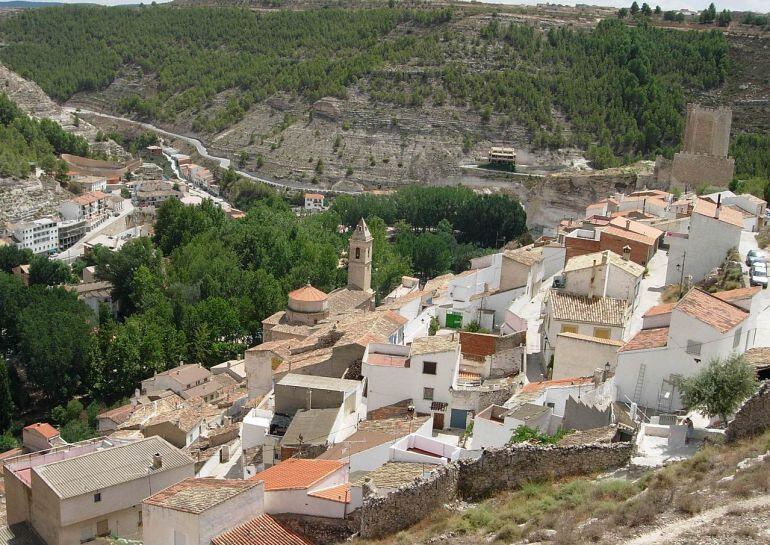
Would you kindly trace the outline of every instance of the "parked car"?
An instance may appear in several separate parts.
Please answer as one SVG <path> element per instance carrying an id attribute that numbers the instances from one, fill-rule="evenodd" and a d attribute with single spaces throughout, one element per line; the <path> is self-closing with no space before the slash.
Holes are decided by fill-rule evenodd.
<path id="1" fill-rule="evenodd" d="M 749 281 L 751 286 L 760 286 L 764 289 L 766 289 L 768 285 L 768 273 L 766 267 L 755 267 L 757 266 L 751 268 L 749 275 Z"/>
<path id="2" fill-rule="evenodd" d="M 757 250 L 750 250 L 747 254 L 746 263 L 750 268 L 757 261 L 766 261 L 764 256 Z"/>

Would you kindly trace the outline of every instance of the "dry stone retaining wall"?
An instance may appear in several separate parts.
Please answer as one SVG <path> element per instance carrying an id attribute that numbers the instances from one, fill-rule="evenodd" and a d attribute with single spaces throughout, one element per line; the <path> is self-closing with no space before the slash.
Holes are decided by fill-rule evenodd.
<path id="1" fill-rule="evenodd" d="M 761 434 L 770 428 L 770 381 L 763 383 L 755 394 L 746 401 L 736 414 L 735 418 L 727 425 L 726 441 L 731 442 L 747 438 Z"/>
<path id="2" fill-rule="evenodd" d="M 432 511 L 457 498 L 477 499 L 498 490 L 515 488 L 528 481 L 594 473 L 626 465 L 630 459 L 632 447 L 631 443 L 582 445 L 566 447 L 550 446 L 520 445 L 485 451 L 478 460 L 463 460 L 443 467 L 433 474 L 382 498 L 366 499 L 362 508 L 360 535 L 365 538 L 376 538 L 396 532 L 418 522 Z"/>

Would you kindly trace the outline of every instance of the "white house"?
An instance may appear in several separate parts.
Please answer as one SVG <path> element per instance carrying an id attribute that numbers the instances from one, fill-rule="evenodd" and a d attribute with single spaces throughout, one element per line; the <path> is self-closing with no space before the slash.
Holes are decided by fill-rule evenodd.
<path id="1" fill-rule="evenodd" d="M 711 294 L 696 288 L 691 290 L 667 312 L 665 307 L 652 315 L 655 327 L 647 327 L 639 332 L 619 350 L 614 382 L 617 388 L 617 400 L 626 403 L 633 402 L 662 412 L 675 411 L 682 408 L 679 387 L 679 379 L 696 374 L 715 358 L 724 358 L 735 352 L 742 352 L 753 347 L 756 334 L 755 324 L 758 304 L 756 296 L 760 288 L 746 288 Z"/>
<path id="2" fill-rule="evenodd" d="M 535 429 L 543 433 L 548 433 L 551 415 L 553 411 L 551 407 L 529 403 L 525 403 L 515 408 L 509 408 L 493 404 L 476 415 L 474 421 L 472 445 L 473 449 L 502 447 L 510 441 L 513 431 L 522 426 L 526 426 Z"/>
<path id="3" fill-rule="evenodd" d="M 609 250 L 572 257 L 568 260 L 563 273 L 565 283 L 564 292 L 591 297 L 607 297 L 624 300 L 633 308 L 636 304 L 644 271 L 644 267 L 630 260 L 630 247 L 623 257 Z"/>
<path id="4" fill-rule="evenodd" d="M 84 192 L 93 192 L 98 191 L 102 192 L 107 190 L 107 181 L 106 177 L 98 176 L 75 175 L 72 179 L 80 188 Z"/>
<path id="5" fill-rule="evenodd" d="M 739 211 L 743 216 L 744 220 L 744 230 L 755 232 L 764 224 L 765 214 L 767 207 L 767 202 L 760 198 L 748 193 L 737 195 L 730 191 L 723 191 L 718 193 L 703 196 L 703 198 L 715 203 L 721 200 L 721 203 Z"/>
<path id="6" fill-rule="evenodd" d="M 412 399 L 416 412 L 433 415 L 434 428 L 441 429 L 448 427 L 452 400 L 451 389 L 456 386 L 461 359 L 459 336 L 455 334 L 431 336 L 415 339 L 409 347 L 389 344 L 371 343 L 367 346 L 362 363 L 362 373 L 367 381 L 367 403 L 369 411 L 395 403 L 404 399 Z"/>
<path id="7" fill-rule="evenodd" d="M 317 193 L 304 193 L 304 209 L 307 211 L 323 211 L 325 208 L 325 198 L 323 194 Z"/>
<path id="8" fill-rule="evenodd" d="M 8 228 L 18 249 L 29 249 L 35 254 L 53 253 L 57 251 L 59 239 L 58 228 L 58 222 L 52 218 L 42 218 L 31 221 L 9 225 Z"/>
<path id="9" fill-rule="evenodd" d="M 553 379 L 562 379 L 579 376 L 591 376 L 597 368 L 604 369 L 608 363 L 610 371 L 614 371 L 617 361 L 617 350 L 625 344 L 620 340 L 607 339 L 567 332 L 557 334 L 553 366 L 551 375 Z"/>
<path id="10" fill-rule="evenodd" d="M 552 356 L 556 347 L 558 333 L 574 333 L 590 337 L 597 337 L 603 339 L 622 340 L 630 317 L 630 306 L 625 300 L 606 297 L 591 297 L 562 292 L 553 288 L 547 295 L 544 305 L 544 313 L 542 347 L 546 361 Z"/>
<path id="11" fill-rule="evenodd" d="M 212 539 L 230 529 L 264 513 L 264 493 L 262 481 L 198 478 L 189 478 L 173 485 L 145 499 L 142 504 L 143 538 L 144 545 L 210 545 Z"/>
<path id="12" fill-rule="evenodd" d="M 100 438 L 57 450 L 18 458 L 6 463 L 4 473 L 7 502 L 8 525 L 27 521 L 39 536 L 49 545 L 78 545 L 97 536 L 113 535 L 141 539 L 143 523 L 141 505 L 142 501 L 156 492 L 194 475 L 194 462 L 189 456 L 157 436 L 118 446 Z"/>
<path id="13" fill-rule="evenodd" d="M 60 214 L 64 220 L 85 220 L 89 231 L 101 225 L 107 219 L 107 195 L 100 191 L 95 191 L 80 195 L 62 203 L 59 208 Z"/>
<path id="14" fill-rule="evenodd" d="M 691 277 L 693 282 L 699 282 L 714 269 L 720 266 L 725 259 L 728 251 L 739 246 L 741 233 L 744 227 L 743 216 L 737 211 L 704 199 L 698 199 L 691 215 L 688 235 L 670 236 L 666 280 L 666 284 L 680 284 L 686 277 Z"/>
<path id="15" fill-rule="evenodd" d="M 351 504 L 348 466 L 344 461 L 291 458 L 254 475 L 251 481 L 264 481 L 264 511 L 269 514 L 291 513 L 297 515 L 306 515 L 333 518 L 343 518 L 357 506 Z"/>

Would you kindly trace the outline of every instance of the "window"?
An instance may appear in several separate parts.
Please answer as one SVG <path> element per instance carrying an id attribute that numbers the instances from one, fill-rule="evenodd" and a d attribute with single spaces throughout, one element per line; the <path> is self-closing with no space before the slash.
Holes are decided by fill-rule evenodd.
<path id="1" fill-rule="evenodd" d="M 423 391 L 423 399 L 432 401 L 433 399 L 434 393 L 434 389 L 432 388 L 424 388 Z"/>
<path id="2" fill-rule="evenodd" d="M 437 362 L 426 361 L 424 362 L 423 363 L 423 374 L 436 375 L 437 373 Z"/>
<path id="3" fill-rule="evenodd" d="M 701 343 L 693 340 L 688 340 L 687 343 L 686 353 L 692 355 L 697 356 L 701 356 Z"/>
<path id="4" fill-rule="evenodd" d="M 603 339 L 610 339 L 611 331 L 609 328 L 594 328 L 594 337 L 595 337 Z"/>
<path id="5" fill-rule="evenodd" d="M 577 334 L 578 333 L 578 329 L 576 325 L 564 324 L 561 327 L 561 333 L 573 333 Z"/>
<path id="6" fill-rule="evenodd" d="M 138 512 L 138 527 L 142 527 L 143 525 L 142 512 L 141 508 Z"/>
<path id="7" fill-rule="evenodd" d="M 355 252 L 355 259 L 360 259 L 360 248 L 358 247 L 356 247 Z"/>
<path id="8" fill-rule="evenodd" d="M 740 344 L 740 340 L 742 335 L 742 328 L 738 328 L 735 333 L 734 335 L 733 344 L 733 350 L 736 350 Z"/>
<path id="9" fill-rule="evenodd" d="M 101 493 L 99 492 L 94 494 L 94 502 L 100 502 L 101 500 Z"/>

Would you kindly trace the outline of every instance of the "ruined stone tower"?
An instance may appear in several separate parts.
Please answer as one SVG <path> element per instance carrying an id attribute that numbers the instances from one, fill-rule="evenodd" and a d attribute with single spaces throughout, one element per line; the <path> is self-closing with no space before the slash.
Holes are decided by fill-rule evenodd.
<path id="1" fill-rule="evenodd" d="M 715 157 L 727 157 L 730 135 L 732 114 L 731 109 L 723 107 L 715 109 L 704 108 L 695 104 L 687 104 L 687 110 L 683 152 L 693 154 L 707 155 Z"/>
<path id="2" fill-rule="evenodd" d="M 364 219 L 362 217 L 350 238 L 349 245 L 348 272 L 348 289 L 369 292 L 371 291 L 372 256 L 373 238 Z"/>

